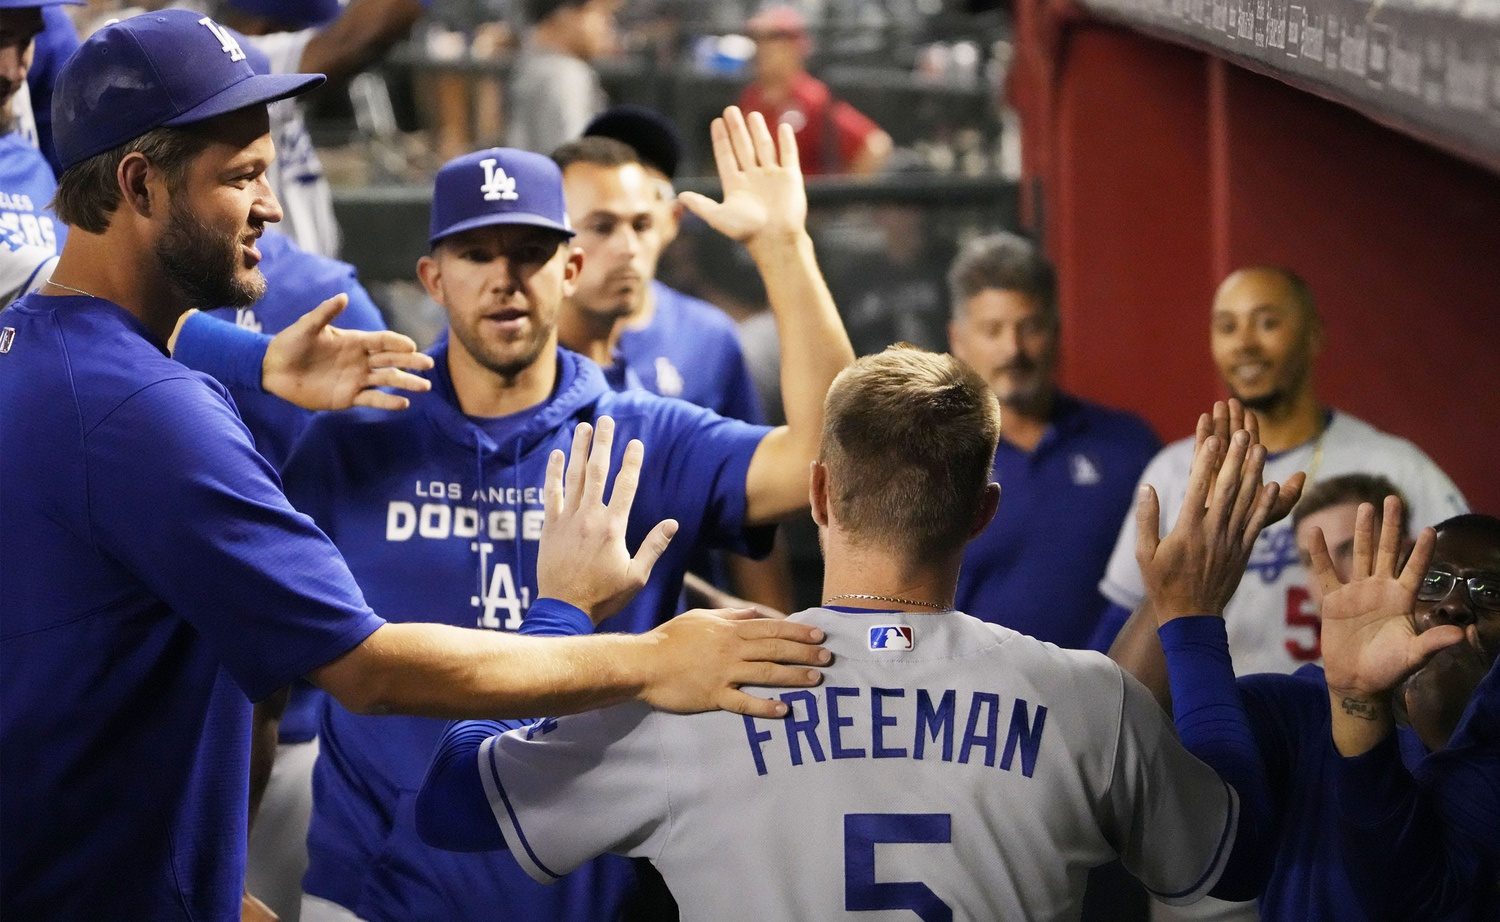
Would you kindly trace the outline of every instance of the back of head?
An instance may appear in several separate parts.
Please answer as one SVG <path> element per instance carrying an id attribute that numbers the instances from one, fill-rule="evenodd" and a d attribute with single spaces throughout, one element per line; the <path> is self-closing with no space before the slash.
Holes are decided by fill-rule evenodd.
<path id="1" fill-rule="evenodd" d="M 957 255 L 950 267 L 947 278 L 953 317 L 959 317 L 970 299 L 987 290 L 1012 291 L 1026 295 L 1033 300 L 1044 316 L 1055 326 L 1057 318 L 1055 270 L 1035 243 L 1019 234 L 999 232 L 971 240 Z"/>
<path id="2" fill-rule="evenodd" d="M 641 163 L 641 159 L 635 150 L 627 144 L 609 137 L 587 135 L 566 143 L 553 151 L 551 158 L 561 171 L 565 171 L 574 164 L 585 164 L 603 167 L 615 167 Z"/>
<path id="3" fill-rule="evenodd" d="M 854 543 L 885 548 L 914 558 L 950 554 L 963 546 L 976 519 L 991 470 L 1000 429 L 1000 411 L 995 396 L 974 371 L 955 358 L 900 344 L 858 360 L 835 379 L 826 401 L 820 460 L 828 470 L 832 515 Z"/>

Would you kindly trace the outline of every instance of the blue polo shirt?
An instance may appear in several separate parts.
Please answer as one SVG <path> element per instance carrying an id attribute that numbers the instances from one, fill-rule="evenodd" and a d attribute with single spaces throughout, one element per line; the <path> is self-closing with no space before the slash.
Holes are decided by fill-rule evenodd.
<path id="1" fill-rule="evenodd" d="M 1085 648 L 1108 602 L 1097 589 L 1143 469 L 1161 445 L 1147 424 L 1138 417 L 1059 393 L 1055 399 L 1051 422 L 1039 445 L 1029 453 L 1001 438 L 995 460 L 992 478 L 1002 486 L 998 513 L 988 527 L 967 546 L 955 607 L 1064 648 Z"/>
<path id="2" fill-rule="evenodd" d="M 661 518 L 676 518 L 680 529 L 643 590 L 624 610 L 599 625 L 602 631 L 644 632 L 674 615 L 688 556 L 698 545 L 764 554 L 773 530 L 745 526 L 745 480 L 751 458 L 768 430 L 638 390 L 613 392 L 595 363 L 559 349 L 557 386 L 546 402 L 511 416 L 481 420 L 463 415 L 449 377 L 446 348 L 436 350 L 432 392 L 412 395 L 412 407 L 400 415 L 360 410 L 318 416 L 308 429 L 284 469 L 288 494 L 338 544 L 370 602 L 394 620 L 429 620 L 498 631 L 518 631 L 536 594 L 536 564 L 542 517 L 542 488 L 549 452 L 569 449 L 575 424 L 607 415 L 616 420 L 614 471 L 630 438 L 642 439 L 646 454 L 626 542 L 634 548 Z M 634 871 L 624 859 L 601 858 L 552 888 L 535 884 L 508 856 L 444 852 L 426 845 L 416 831 L 415 800 L 427 763 L 445 728 L 441 719 L 357 716 L 330 701 L 322 712 L 305 892 L 336 902 L 371 922 L 473 918 L 541 920 L 610 918 L 635 883 Z"/>
<path id="3" fill-rule="evenodd" d="M 735 324 L 721 309 L 655 281 L 651 282 L 655 311 L 649 324 L 643 329 L 626 329 L 621 335 L 618 347 L 625 360 L 647 390 L 663 396 L 678 398 L 709 409 L 725 417 L 758 424 L 765 422 L 764 412 L 743 354 Z"/>
<path id="4" fill-rule="evenodd" d="M 371 612 L 339 554 L 313 523 L 290 507 L 220 384 L 173 361 L 132 314 L 100 298 L 27 296 L 0 313 L 0 726 L 0 914 L 9 919 L 238 919 L 246 847 L 251 703 L 352 649 L 384 622 Z"/>

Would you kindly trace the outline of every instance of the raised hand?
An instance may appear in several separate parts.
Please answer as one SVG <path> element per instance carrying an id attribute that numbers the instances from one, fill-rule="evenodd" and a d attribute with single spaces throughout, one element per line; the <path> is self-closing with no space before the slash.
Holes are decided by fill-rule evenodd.
<path id="1" fill-rule="evenodd" d="M 358 405 L 399 411 L 409 406 L 408 398 L 375 390 L 380 387 L 392 387 L 414 392 L 430 390 L 430 381 L 401 369 L 426 370 L 433 366 L 432 358 L 418 351 L 411 338 L 388 330 L 375 332 L 342 330 L 329 325 L 348 304 L 347 296 L 342 293 L 322 303 L 272 338 L 262 366 L 262 384 L 265 390 L 289 402 L 309 410 L 338 410 Z"/>
<path id="2" fill-rule="evenodd" d="M 644 587 L 657 560 L 666 549 L 678 526 L 676 520 L 666 519 L 655 526 L 632 557 L 624 544 L 630 510 L 637 490 L 644 449 L 640 440 L 629 441 L 608 504 L 603 499 L 609 469 L 615 422 L 610 417 L 600 417 L 596 430 L 587 423 L 578 424 L 564 474 L 564 453 L 554 450 L 549 457 L 544 486 L 544 517 L 537 563 L 538 596 L 560 599 L 587 612 L 595 624 L 618 611 Z"/>
<path id="3" fill-rule="evenodd" d="M 1241 578 L 1255 542 L 1282 497 L 1282 488 L 1275 484 L 1260 484 L 1266 452 L 1245 429 L 1235 431 L 1226 444 L 1206 417 L 1200 419 L 1199 434 L 1185 498 L 1174 527 L 1164 538 L 1159 538 L 1160 502 L 1152 486 L 1143 485 L 1137 506 L 1137 561 L 1141 569 L 1150 606 L 1159 625 L 1179 617 L 1197 614 L 1221 614 Z"/>
<path id="4" fill-rule="evenodd" d="M 1228 445 L 1232 434 L 1243 429 L 1249 434 L 1251 446 L 1259 444 L 1258 417 L 1254 412 L 1246 409 L 1239 400 L 1232 398 L 1227 401 L 1216 401 L 1210 413 L 1200 414 L 1195 436 L 1195 450 L 1210 436 L 1217 436 L 1223 445 Z M 1289 515 L 1301 495 L 1306 479 L 1305 472 L 1299 471 L 1287 478 L 1285 482 L 1278 485 L 1278 491 L 1262 528 L 1275 524 Z"/>
<path id="5" fill-rule="evenodd" d="M 1387 696 L 1392 689 L 1439 651 L 1465 639 L 1462 627 L 1439 624 L 1418 635 L 1413 616 L 1418 587 L 1431 561 L 1437 535 L 1432 528 L 1423 529 L 1405 566 L 1398 570 L 1401 542 L 1401 500 L 1391 495 L 1385 501 L 1378 547 L 1374 534 L 1374 507 L 1364 503 L 1357 509 L 1351 579 L 1344 584 L 1336 572 L 1321 529 L 1313 528 L 1309 547 L 1313 577 L 1322 585 L 1322 645 L 1325 673 L 1331 694 L 1337 693 L 1356 709 Z"/>
<path id="6" fill-rule="evenodd" d="M 753 111 L 748 119 L 733 105 L 711 124 L 711 140 L 724 198 L 722 204 L 695 192 L 681 192 L 678 200 L 717 231 L 752 248 L 761 237 L 801 234 L 806 228 L 807 200 L 794 133 L 788 124 L 778 124 L 775 139 L 761 114 Z"/>
<path id="7" fill-rule="evenodd" d="M 785 716 L 788 707 L 781 701 L 760 698 L 739 690 L 739 685 L 809 687 L 822 680 L 819 671 L 805 667 L 827 665 L 832 655 L 817 645 L 825 638 L 821 630 L 799 622 L 758 618 L 752 610 L 694 610 L 675 617 L 646 635 L 657 639 L 654 674 L 643 693 L 644 700 L 658 709 L 684 713 L 716 709 L 769 718 Z"/>

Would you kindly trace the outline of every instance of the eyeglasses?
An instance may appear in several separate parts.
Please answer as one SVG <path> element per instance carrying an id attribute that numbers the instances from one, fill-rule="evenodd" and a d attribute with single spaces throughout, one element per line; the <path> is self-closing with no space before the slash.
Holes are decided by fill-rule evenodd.
<path id="1" fill-rule="evenodd" d="M 1416 599 L 1429 602 L 1439 601 L 1447 597 L 1454 587 L 1456 581 L 1465 583 L 1470 602 L 1477 608 L 1493 611 L 1500 611 L 1500 578 L 1484 576 L 1461 579 L 1454 574 L 1435 569 L 1429 569 L 1424 576 L 1416 592 Z"/>

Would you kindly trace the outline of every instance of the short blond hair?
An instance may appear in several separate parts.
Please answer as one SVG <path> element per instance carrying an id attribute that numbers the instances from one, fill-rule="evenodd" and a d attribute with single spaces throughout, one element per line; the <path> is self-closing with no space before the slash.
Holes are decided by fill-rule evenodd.
<path id="1" fill-rule="evenodd" d="M 1000 408 L 993 392 L 970 367 L 949 355 L 931 353 L 903 343 L 860 359 L 840 373 L 831 386 L 826 400 L 820 459 L 829 471 L 832 512 L 856 542 L 883 546 L 916 558 L 951 553 L 965 543 L 989 480 L 1000 429 Z"/>

